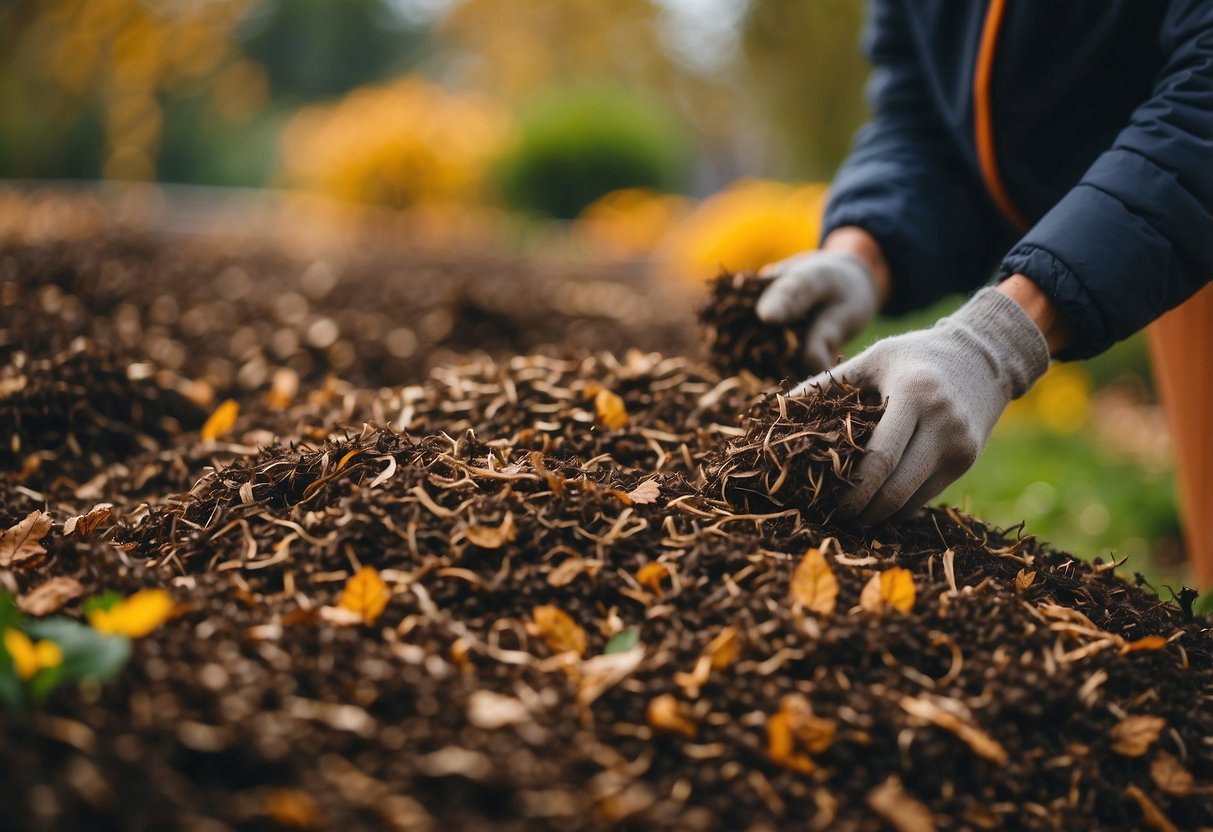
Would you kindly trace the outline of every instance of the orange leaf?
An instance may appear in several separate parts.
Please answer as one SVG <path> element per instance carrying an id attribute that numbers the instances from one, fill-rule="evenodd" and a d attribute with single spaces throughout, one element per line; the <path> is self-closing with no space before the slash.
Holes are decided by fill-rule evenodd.
<path id="1" fill-rule="evenodd" d="M 53 520 L 50 514 L 35 509 L 22 520 L 4 532 L 0 532 L 0 567 L 8 568 L 32 559 L 31 565 L 45 555 L 45 549 L 39 541 L 49 533 L 53 525 Z"/>
<path id="2" fill-rule="evenodd" d="M 347 582 L 338 601 L 338 607 L 360 615 L 363 623 L 367 625 L 373 624 L 384 611 L 392 593 L 375 568 L 370 566 L 363 566 Z"/>
<path id="3" fill-rule="evenodd" d="M 819 548 L 811 548 L 805 555 L 793 574 L 791 582 L 791 595 L 795 602 L 818 614 L 826 616 L 830 615 L 835 608 L 839 587 L 838 582 L 830 565 Z"/>
<path id="4" fill-rule="evenodd" d="M 907 614 L 912 610 L 915 600 L 915 588 L 912 575 L 909 570 L 897 566 L 873 575 L 862 591 L 859 602 L 861 609 L 871 613 L 882 614 L 891 609 Z"/>
<path id="5" fill-rule="evenodd" d="M 604 388 L 600 388 L 595 395 L 595 408 L 599 423 L 604 427 L 611 430 L 623 428 L 628 424 L 629 418 L 623 399 L 613 392 Z"/>
<path id="6" fill-rule="evenodd" d="M 108 609 L 96 609 L 88 614 L 89 623 L 99 632 L 111 635 L 120 635 L 132 638 L 141 638 L 151 633 L 171 617 L 175 608 L 172 597 L 167 591 L 159 589 L 142 589 Z"/>
<path id="7" fill-rule="evenodd" d="M 81 537 L 88 537 L 102 524 L 108 520 L 113 510 L 113 505 L 109 503 L 99 503 L 89 510 L 86 514 L 72 517 L 64 522 L 63 532 L 66 537 L 78 532 Z"/>
<path id="8" fill-rule="evenodd" d="M 584 654 L 587 646 L 587 638 L 584 629 L 579 625 L 564 611 L 553 605 L 541 605 L 533 607 L 532 614 L 536 628 L 548 647 L 556 653 L 573 652 L 580 656 Z"/>
<path id="9" fill-rule="evenodd" d="M 497 549 L 516 539 L 516 528 L 512 513 L 507 511 L 499 526 L 468 526 L 464 532 L 465 538 L 472 544 L 483 549 Z"/>
<path id="10" fill-rule="evenodd" d="M 636 574 L 636 581 L 651 591 L 659 598 L 664 594 L 662 583 L 670 574 L 670 570 L 665 564 L 658 562 L 650 562 L 641 567 Z"/>
<path id="11" fill-rule="evenodd" d="M 781 709 L 767 719 L 768 756 L 773 763 L 803 774 L 812 774 L 818 766 L 806 755 L 795 751 L 795 740 L 789 715 Z"/>
<path id="12" fill-rule="evenodd" d="M 1120 651 L 1122 655 L 1141 650 L 1153 651 L 1154 650 L 1164 649 L 1168 643 L 1168 638 L 1157 635 L 1150 635 L 1127 643 L 1123 645 Z"/>
<path id="13" fill-rule="evenodd" d="M 219 439 L 231 431 L 235 424 L 239 415 L 239 405 L 234 399 L 227 399 L 219 405 L 202 426 L 200 434 L 201 439 L 207 441 Z"/>
<path id="14" fill-rule="evenodd" d="M 741 640 L 735 627 L 727 626 L 705 647 L 705 655 L 710 658 L 712 670 L 724 670 L 735 661 L 740 651 Z"/>
<path id="15" fill-rule="evenodd" d="M 689 710 L 685 704 L 680 702 L 672 695 L 667 693 L 659 696 L 650 701 L 647 711 L 647 722 L 654 730 L 670 733 L 676 733 L 692 740 L 696 738 L 698 729 L 697 725 L 690 715 Z"/>
<path id="16" fill-rule="evenodd" d="M 265 813 L 274 824 L 279 827 L 302 829 L 317 829 L 322 827 L 320 808 L 309 793 L 298 789 L 288 788 L 274 788 L 265 794 Z"/>
<path id="17" fill-rule="evenodd" d="M 1025 592 L 1032 584 L 1036 576 L 1036 571 L 1029 571 L 1025 569 L 1021 569 L 1017 574 L 1014 581 L 1016 590 L 1021 593 Z"/>

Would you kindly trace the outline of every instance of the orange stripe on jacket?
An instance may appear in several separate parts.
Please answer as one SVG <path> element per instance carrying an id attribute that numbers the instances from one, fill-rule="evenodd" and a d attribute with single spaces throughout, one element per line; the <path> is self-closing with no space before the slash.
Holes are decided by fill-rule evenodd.
<path id="1" fill-rule="evenodd" d="M 1030 226 L 1009 198 L 998 169 L 994 140 L 990 99 L 990 86 L 999 31 L 1005 9 L 1006 0 L 992 0 L 985 19 L 977 60 L 974 84 L 975 128 L 978 155 L 983 177 L 993 199 L 1004 216 L 1021 232 L 1026 232 Z"/>

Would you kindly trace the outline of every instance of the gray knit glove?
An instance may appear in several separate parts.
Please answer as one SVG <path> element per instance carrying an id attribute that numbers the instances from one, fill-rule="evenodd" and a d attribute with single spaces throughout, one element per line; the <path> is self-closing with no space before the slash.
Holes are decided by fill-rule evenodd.
<path id="1" fill-rule="evenodd" d="M 821 371 L 833 366 L 845 342 L 859 334 L 877 313 L 879 304 L 876 282 L 862 261 L 853 255 L 834 252 L 817 251 L 799 254 L 765 267 L 760 272 L 760 276 L 776 278 L 759 299 L 755 312 L 766 323 L 792 325 L 804 321 L 806 326 L 802 340 L 805 363 L 811 371 Z"/>
<path id="2" fill-rule="evenodd" d="M 937 495 L 971 466 L 1009 401 L 1024 394 L 1049 366 L 1049 353 L 1043 333 L 1015 301 L 990 287 L 979 292 L 954 314 L 939 320 L 933 327 L 883 339 L 855 357 L 802 383 L 791 395 L 799 395 L 838 378 L 863 389 L 879 391 L 888 403 L 855 473 L 856 485 L 841 499 L 839 509 L 866 524 L 881 522 L 900 510 L 911 511 Z"/>

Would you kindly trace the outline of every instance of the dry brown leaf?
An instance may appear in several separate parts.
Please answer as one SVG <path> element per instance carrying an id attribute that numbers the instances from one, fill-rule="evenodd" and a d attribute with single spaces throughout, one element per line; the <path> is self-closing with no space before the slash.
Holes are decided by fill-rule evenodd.
<path id="1" fill-rule="evenodd" d="M 1036 571 L 1029 571 L 1025 568 L 1019 570 L 1015 578 L 1014 584 L 1017 591 L 1021 593 L 1025 592 L 1033 583 L 1036 576 Z"/>
<path id="2" fill-rule="evenodd" d="M 1005 765 L 1008 759 L 1007 751 L 999 742 L 982 729 L 963 717 L 944 707 L 938 702 L 926 695 L 916 697 L 903 697 L 900 702 L 901 707 L 909 714 L 952 733 L 965 743 L 978 755 L 999 765 Z"/>
<path id="3" fill-rule="evenodd" d="M 65 521 L 63 529 L 64 535 L 68 536 L 78 532 L 81 537 L 89 537 L 99 526 L 107 521 L 112 513 L 113 507 L 112 503 L 99 503 L 85 514 L 72 517 Z"/>
<path id="4" fill-rule="evenodd" d="M 33 565 L 45 555 L 46 549 L 39 543 L 50 531 L 53 525 L 53 520 L 50 514 L 35 509 L 18 523 L 0 534 L 0 567 L 5 568 Z"/>
<path id="5" fill-rule="evenodd" d="M 796 568 L 791 581 L 791 595 L 795 602 L 820 615 L 829 616 L 835 608 L 840 585 L 830 565 L 819 548 L 810 548 Z"/>
<path id="6" fill-rule="evenodd" d="M 583 655 L 587 646 L 587 637 L 584 629 L 573 620 L 565 611 L 554 605 L 538 605 L 533 608 L 532 615 L 538 633 L 552 651 L 556 653 L 573 652 L 579 656 Z"/>
<path id="7" fill-rule="evenodd" d="M 370 566 L 363 566 L 350 578 L 343 589 L 337 605 L 339 609 L 344 609 L 357 614 L 365 625 L 373 624 L 384 611 L 392 593 L 375 568 Z"/>
<path id="8" fill-rule="evenodd" d="M 836 735 L 836 725 L 833 720 L 817 716 L 813 713 L 810 702 L 803 694 L 792 693 L 784 696 L 781 701 L 780 711 L 787 715 L 789 727 L 794 737 L 812 754 L 823 753 L 833 746 Z"/>
<path id="9" fill-rule="evenodd" d="M 599 388 L 595 395 L 595 409 L 599 423 L 604 427 L 610 430 L 620 429 L 628 424 L 629 418 L 624 401 L 620 396 L 605 388 Z"/>
<path id="10" fill-rule="evenodd" d="M 698 730 L 697 724 L 691 716 L 689 707 L 678 700 L 672 695 L 667 693 L 650 700 L 647 711 L 647 721 L 650 727 L 660 732 L 679 734 L 691 740 L 696 738 Z"/>
<path id="11" fill-rule="evenodd" d="M 203 424 L 200 433 L 201 440 L 216 440 L 228 434 L 234 427 L 239 415 L 239 405 L 234 399 L 227 399 L 219 405 Z"/>
<path id="12" fill-rule="evenodd" d="M 659 598 L 663 596 L 664 592 L 662 584 L 670 575 L 670 570 L 666 564 L 658 562 L 650 562 L 641 567 L 637 572 L 635 577 L 638 583 L 648 589 Z"/>
<path id="13" fill-rule="evenodd" d="M 582 574 L 586 574 L 593 577 L 601 570 L 602 562 L 587 559 L 576 556 L 570 556 L 549 572 L 547 578 L 549 585 L 556 587 L 566 586 Z"/>
<path id="14" fill-rule="evenodd" d="M 1151 777 L 1160 790 L 1169 795 L 1176 797 L 1187 797 L 1195 791 L 1196 785 L 1194 777 L 1175 756 L 1165 751 L 1160 750 L 1155 756 L 1150 765 Z"/>
<path id="15" fill-rule="evenodd" d="M 1152 744 L 1156 741 L 1166 725 L 1166 721 L 1161 717 L 1149 715 L 1131 715 L 1124 718 L 1111 729 L 1112 750 L 1123 756 L 1136 757 L 1144 755 Z"/>
<path id="16" fill-rule="evenodd" d="M 1151 635 L 1126 643 L 1122 646 L 1120 651 L 1122 655 L 1138 651 L 1151 651 L 1163 649 L 1168 645 L 1168 638 L 1158 635 Z"/>
<path id="17" fill-rule="evenodd" d="M 464 532 L 466 540 L 476 546 L 485 549 L 497 549 L 516 539 L 516 527 L 512 513 L 507 511 L 501 523 L 497 526 L 469 526 Z"/>
<path id="18" fill-rule="evenodd" d="M 51 578 L 20 598 L 18 606 L 24 614 L 36 617 L 44 616 L 58 611 L 68 602 L 77 598 L 84 594 L 84 586 L 74 578 L 60 576 Z"/>
<path id="19" fill-rule="evenodd" d="M 863 611 L 881 615 L 891 609 L 903 613 L 908 613 L 912 610 L 915 600 L 915 589 L 912 574 L 909 570 L 897 566 L 873 575 L 861 592 L 859 603 Z"/>
<path id="20" fill-rule="evenodd" d="M 936 825 L 933 815 L 925 805 L 903 790 L 900 780 L 893 775 L 868 793 L 867 800 L 869 807 L 899 832 L 934 832 Z"/>
<path id="21" fill-rule="evenodd" d="M 1149 797 L 1145 792 L 1135 785 L 1130 785 L 1125 789 L 1125 794 L 1137 803 L 1143 814 L 1143 821 L 1151 828 L 1160 832 L 1179 832 L 1179 830 L 1161 810 Z"/>
<path id="22" fill-rule="evenodd" d="M 660 498 L 660 485 L 656 479 L 651 479 L 637 485 L 634 489 L 626 493 L 627 498 L 634 504 L 641 505 L 645 505 L 654 503 Z"/>
<path id="23" fill-rule="evenodd" d="M 586 708 L 605 692 L 624 680 L 639 667 L 645 656 L 645 647 L 638 645 L 629 650 L 595 656 L 582 662 L 578 668 L 580 676 L 578 683 L 577 701 L 582 708 Z"/>
<path id="24" fill-rule="evenodd" d="M 710 659 L 712 669 L 717 671 L 725 669 L 735 661 L 740 651 L 741 641 L 738 632 L 735 627 L 727 626 L 705 647 L 705 653 Z"/>

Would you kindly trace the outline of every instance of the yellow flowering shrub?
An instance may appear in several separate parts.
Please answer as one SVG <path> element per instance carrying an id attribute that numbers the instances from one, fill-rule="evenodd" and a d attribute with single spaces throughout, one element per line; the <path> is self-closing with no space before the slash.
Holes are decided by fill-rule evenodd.
<path id="1" fill-rule="evenodd" d="M 608 193 L 585 208 L 573 224 L 572 229 L 575 237 L 606 255 L 620 257 L 637 256 L 652 253 L 676 225 L 688 215 L 692 208 L 692 202 L 687 198 L 642 188 L 626 188 Z"/>
<path id="2" fill-rule="evenodd" d="M 511 139 L 512 125 L 508 112 L 482 93 L 453 93 L 417 77 L 404 77 L 386 85 L 358 88 L 334 104 L 305 107 L 291 118 L 282 135 L 283 174 L 288 183 L 346 201 L 396 208 L 427 204 L 476 202 L 484 197 L 490 166 Z"/>
<path id="3" fill-rule="evenodd" d="M 817 246 L 827 187 L 822 184 L 791 184 L 759 179 L 743 179 L 733 183 L 701 203 L 670 231 L 655 253 L 660 270 L 696 282 L 715 276 L 721 267 L 734 271 L 752 269 Z"/>
<path id="4" fill-rule="evenodd" d="M 1083 429 L 1089 423 L 1093 382 L 1088 372 L 1083 366 L 1072 363 L 1052 364 L 1048 371 L 1026 395 L 1010 404 L 1001 423 L 1009 427 L 1025 424 L 1039 425 L 1057 433 L 1075 433 Z"/>

